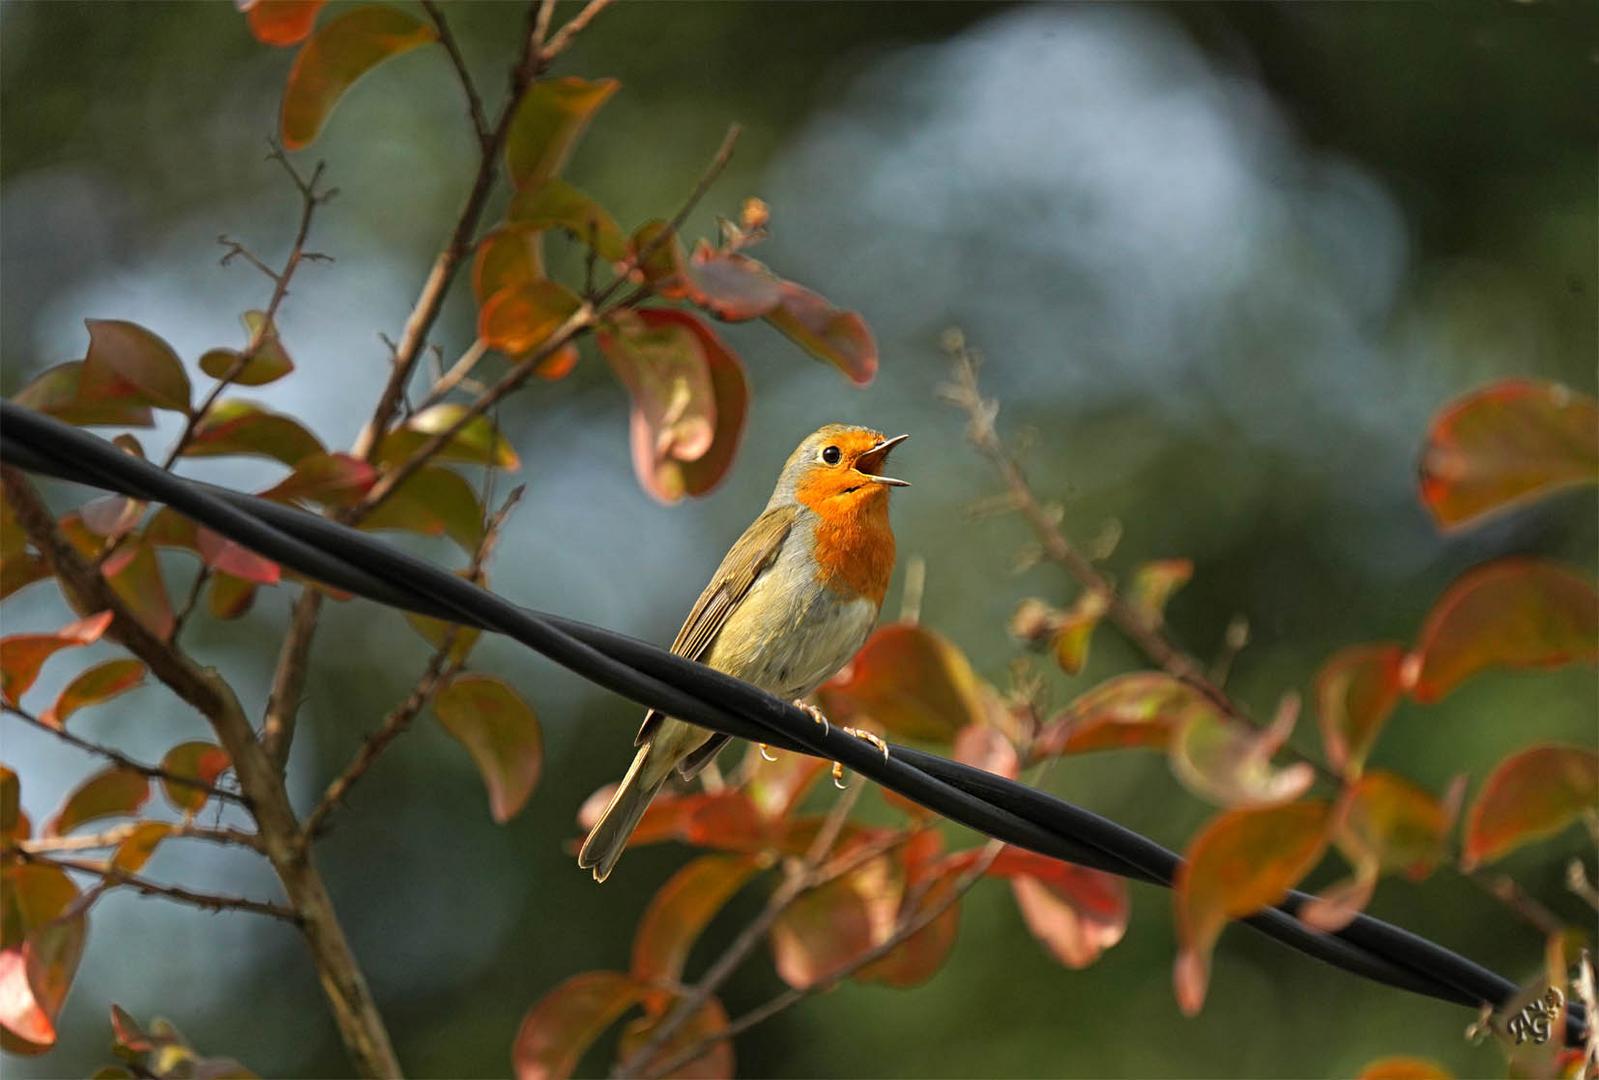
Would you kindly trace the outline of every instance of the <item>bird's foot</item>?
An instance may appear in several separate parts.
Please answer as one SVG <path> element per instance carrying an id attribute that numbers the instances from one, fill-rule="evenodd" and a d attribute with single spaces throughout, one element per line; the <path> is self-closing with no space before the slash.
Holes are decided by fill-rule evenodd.
<path id="1" fill-rule="evenodd" d="M 768 762 L 775 762 L 778 760 L 776 756 L 772 754 L 767 744 L 761 743 L 757 745 L 759 753 L 762 759 Z"/>
<path id="2" fill-rule="evenodd" d="M 844 732 L 869 743 L 882 752 L 885 761 L 889 760 L 890 753 L 888 746 L 884 740 L 874 733 L 859 728 L 843 727 Z M 841 762 L 834 761 L 832 768 L 832 777 L 834 785 L 840 790 L 844 790 L 843 778 L 844 768 Z"/>
<path id="3" fill-rule="evenodd" d="M 830 731 L 830 724 L 826 717 L 818 707 L 802 699 L 795 699 L 792 704 L 808 714 L 814 721 L 822 726 L 824 734 Z"/>

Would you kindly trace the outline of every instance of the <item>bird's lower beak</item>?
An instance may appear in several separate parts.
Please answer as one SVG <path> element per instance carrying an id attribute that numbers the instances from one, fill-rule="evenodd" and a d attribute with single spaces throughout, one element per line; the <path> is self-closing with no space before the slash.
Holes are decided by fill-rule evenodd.
<path id="1" fill-rule="evenodd" d="M 878 471 L 883 467 L 890 452 L 894 447 L 908 438 L 908 433 L 885 440 L 858 458 L 854 468 L 869 478 L 872 482 L 888 486 L 908 487 L 910 482 L 883 475 Z"/>

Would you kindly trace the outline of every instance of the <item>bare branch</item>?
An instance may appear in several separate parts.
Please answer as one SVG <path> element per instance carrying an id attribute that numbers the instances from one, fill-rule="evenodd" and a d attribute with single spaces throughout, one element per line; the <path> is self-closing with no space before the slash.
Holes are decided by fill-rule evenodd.
<path id="1" fill-rule="evenodd" d="M 246 898 L 201 892 L 156 882 L 105 863 L 49 857 L 19 848 L 19 853 L 25 861 L 51 865 L 61 869 L 93 875 L 112 887 L 127 887 L 147 896 L 159 897 L 217 912 L 229 910 L 243 911 L 278 918 L 296 925 L 303 925 L 303 920 L 293 909 L 279 904 Z"/>
<path id="2" fill-rule="evenodd" d="M 114 848 L 133 836 L 146 821 L 135 821 L 116 826 L 99 833 L 56 837 L 40 837 L 18 842 L 17 847 L 30 854 L 49 854 Z M 263 850 L 260 839 L 254 834 L 237 829 L 208 827 L 187 821 L 169 823 L 170 829 L 162 839 L 191 838 L 222 844 L 247 847 L 259 852 Z"/>
<path id="3" fill-rule="evenodd" d="M 540 47 L 538 52 L 541 69 L 546 67 L 567 48 L 578 35 L 610 4 L 613 0 L 589 0 L 585 7 L 575 16 L 560 28 L 548 44 Z M 548 16 L 541 8 L 540 17 L 547 30 Z M 548 6 L 553 11 L 553 2 Z"/>
<path id="4" fill-rule="evenodd" d="M 422 7 L 434 25 L 441 45 L 445 48 L 467 100 L 469 116 L 481 150 L 490 138 L 490 131 L 481 100 L 459 49 L 458 44 L 446 19 L 436 0 L 421 0 Z"/>
<path id="5" fill-rule="evenodd" d="M 424 409 L 440 400 L 466 379 L 488 350 L 487 343 L 481 338 L 477 338 L 448 370 L 441 375 L 417 408 Z"/>

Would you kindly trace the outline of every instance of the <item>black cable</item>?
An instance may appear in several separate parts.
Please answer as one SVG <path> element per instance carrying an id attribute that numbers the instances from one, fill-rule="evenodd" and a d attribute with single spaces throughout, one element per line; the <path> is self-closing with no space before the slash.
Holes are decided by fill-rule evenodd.
<path id="1" fill-rule="evenodd" d="M 396 608 L 507 634 L 576 673 L 631 700 L 738 737 L 837 761 L 954 821 L 1029 851 L 1170 888 L 1181 858 L 1168 849 L 1091 812 L 1017 782 L 913 748 L 892 746 L 888 757 L 852 735 L 820 727 L 804 712 L 741 681 L 636 639 L 581 622 L 521 608 L 450 573 L 366 534 L 294 507 L 177 476 L 121 451 L 105 440 L 10 402 L 0 402 L 0 460 L 31 471 L 165 504 L 203 525 L 315 580 Z M 1309 895 L 1295 891 L 1283 904 L 1240 921 L 1302 952 L 1378 982 L 1469 1006 L 1503 1007 L 1518 991 L 1515 983 L 1398 926 L 1362 914 L 1336 935 L 1312 930 L 1296 917 Z M 1579 1002 L 1568 1006 L 1567 1041 L 1577 1044 L 1585 1032 L 1585 1014 Z"/>

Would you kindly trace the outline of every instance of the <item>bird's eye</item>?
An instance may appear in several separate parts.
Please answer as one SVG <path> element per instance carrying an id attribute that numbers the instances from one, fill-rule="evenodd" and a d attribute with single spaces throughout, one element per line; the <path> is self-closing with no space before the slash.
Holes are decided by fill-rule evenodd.
<path id="1" fill-rule="evenodd" d="M 841 459 L 841 451 L 839 447 L 831 445 L 822 450 L 820 457 L 823 462 L 828 465 L 837 465 Z"/>

